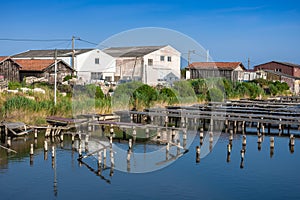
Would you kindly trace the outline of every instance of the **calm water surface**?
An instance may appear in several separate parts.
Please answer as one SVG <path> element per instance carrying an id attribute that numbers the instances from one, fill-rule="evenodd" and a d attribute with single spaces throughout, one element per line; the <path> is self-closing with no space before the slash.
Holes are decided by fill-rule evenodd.
<path id="1" fill-rule="evenodd" d="M 200 163 L 196 163 L 196 154 L 195 149 L 199 142 L 199 136 L 196 136 L 189 148 L 190 151 L 182 156 L 169 166 L 153 172 L 137 174 L 114 170 L 111 177 L 109 169 L 103 171 L 100 177 L 93 172 L 97 167 L 97 160 L 92 157 L 85 159 L 86 166 L 77 162 L 78 152 L 72 151 L 70 137 L 65 139 L 62 147 L 60 143 L 53 141 L 56 146 L 56 164 L 52 166 L 51 151 L 47 152 L 48 159 L 45 159 L 43 148 L 44 137 L 39 136 L 36 146 L 32 164 L 30 163 L 29 152 L 30 144 L 35 141 L 30 137 L 25 140 L 12 141 L 12 148 L 18 151 L 18 154 L 8 153 L 4 149 L 0 149 L 0 199 L 6 200 L 11 199 L 300 199 L 300 154 L 298 146 L 300 142 L 297 138 L 294 153 L 289 152 L 289 137 L 275 137 L 275 148 L 272 157 L 270 154 L 269 137 L 265 136 L 260 152 L 257 145 L 257 135 L 247 135 L 247 142 L 245 158 L 242 169 L 240 152 L 242 145 L 242 136 L 238 134 L 234 137 L 232 150 L 229 163 L 227 160 L 227 154 L 228 134 L 223 133 L 209 155 L 201 159 Z M 145 148 L 145 144 L 139 144 L 134 147 L 138 152 Z M 154 150 L 156 145 L 147 145 L 147 149 Z M 135 165 L 134 161 L 130 164 Z"/>

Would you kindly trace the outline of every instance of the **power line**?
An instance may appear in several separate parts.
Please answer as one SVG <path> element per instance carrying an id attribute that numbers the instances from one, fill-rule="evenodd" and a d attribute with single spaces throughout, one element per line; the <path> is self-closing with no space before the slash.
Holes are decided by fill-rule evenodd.
<path id="1" fill-rule="evenodd" d="M 65 41 L 69 41 L 72 39 L 32 39 L 16 38 L 0 38 L 0 41 L 9 41 L 24 42 L 50 42 Z"/>

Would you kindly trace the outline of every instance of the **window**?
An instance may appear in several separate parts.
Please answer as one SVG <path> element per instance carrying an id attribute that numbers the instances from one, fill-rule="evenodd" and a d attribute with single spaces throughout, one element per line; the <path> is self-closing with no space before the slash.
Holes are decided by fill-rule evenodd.
<path id="1" fill-rule="evenodd" d="M 91 72 L 91 79 L 94 80 L 101 80 L 102 78 L 102 73 L 100 72 Z"/>
<path id="2" fill-rule="evenodd" d="M 100 62 L 99 63 L 99 58 L 95 58 L 95 64 L 99 64 Z"/>
<path id="3" fill-rule="evenodd" d="M 153 66 L 153 59 L 148 59 L 148 66 Z"/>
<path id="4" fill-rule="evenodd" d="M 164 61 L 165 56 L 160 56 L 160 61 Z"/>
<path id="5" fill-rule="evenodd" d="M 281 69 L 275 69 L 275 72 L 281 72 Z"/>
<path id="6" fill-rule="evenodd" d="M 169 57 L 167 58 L 168 62 L 171 62 L 171 56 L 167 56 Z"/>

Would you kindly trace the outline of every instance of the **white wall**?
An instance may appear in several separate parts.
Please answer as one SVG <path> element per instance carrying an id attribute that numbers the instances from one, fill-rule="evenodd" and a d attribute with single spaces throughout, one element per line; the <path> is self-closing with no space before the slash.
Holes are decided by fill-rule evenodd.
<path id="1" fill-rule="evenodd" d="M 116 71 L 116 62 L 114 58 L 98 49 L 93 50 L 76 56 L 75 64 L 75 68 L 78 73 L 78 77 L 80 78 L 81 77 L 84 81 L 89 82 L 90 82 L 91 76 L 91 72 L 99 72 L 103 73 L 104 76 L 112 76 L 112 82 L 114 77 L 113 75 Z M 95 61 L 96 58 L 99 58 L 99 64 L 96 64 Z"/>
<path id="2" fill-rule="evenodd" d="M 158 50 L 146 55 L 143 57 L 144 61 L 144 71 L 143 82 L 150 85 L 156 85 L 159 83 L 158 79 L 162 79 L 168 74 L 172 72 L 174 74 L 180 79 L 180 63 L 181 55 L 179 51 L 168 45 Z M 148 59 L 153 59 L 153 66 L 149 66 L 148 63 Z M 168 56 L 172 57 L 171 58 L 171 62 L 168 61 Z M 164 56 L 164 61 L 161 61 L 161 56 Z"/>

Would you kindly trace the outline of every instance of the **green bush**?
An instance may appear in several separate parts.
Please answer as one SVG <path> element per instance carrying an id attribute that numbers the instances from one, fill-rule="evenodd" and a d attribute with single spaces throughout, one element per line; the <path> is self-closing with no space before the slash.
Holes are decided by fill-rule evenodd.
<path id="1" fill-rule="evenodd" d="M 208 92 L 207 96 L 207 100 L 209 101 L 216 102 L 223 102 L 224 100 L 224 94 L 220 89 L 216 88 L 211 88 Z"/>
<path id="2" fill-rule="evenodd" d="M 10 90 L 14 90 L 18 89 L 22 87 L 21 83 L 13 81 L 12 82 L 8 82 L 8 89 Z"/>

